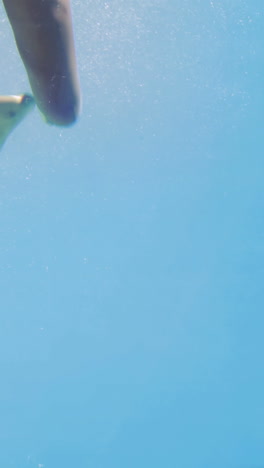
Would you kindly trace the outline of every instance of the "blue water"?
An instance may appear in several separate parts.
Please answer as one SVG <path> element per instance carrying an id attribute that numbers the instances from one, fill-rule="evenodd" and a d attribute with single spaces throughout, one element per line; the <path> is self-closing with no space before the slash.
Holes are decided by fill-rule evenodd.
<path id="1" fill-rule="evenodd" d="M 64 130 L 47 126 L 36 110 L 12 134 L 0 155 L 0 370 L 0 466 L 22 468 L 260 468 L 264 466 L 263 275 L 264 271 L 263 108 L 263 57 L 264 21 L 262 0 L 124 0 L 95 1 L 73 0 L 74 27 L 83 98 L 83 109 L 80 121 L 73 128 Z M 0 86 L 2 95 L 30 91 L 26 75 L 17 53 L 9 26 L 1 6 Z"/>

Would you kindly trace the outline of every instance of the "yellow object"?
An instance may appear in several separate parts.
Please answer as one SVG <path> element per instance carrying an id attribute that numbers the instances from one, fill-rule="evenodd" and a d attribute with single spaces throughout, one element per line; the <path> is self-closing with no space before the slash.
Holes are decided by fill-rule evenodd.
<path id="1" fill-rule="evenodd" d="M 33 96 L 26 94 L 21 95 L 0 96 L 0 149 L 1 149 L 7 138 L 12 131 L 24 118 L 34 106 L 35 102 Z"/>

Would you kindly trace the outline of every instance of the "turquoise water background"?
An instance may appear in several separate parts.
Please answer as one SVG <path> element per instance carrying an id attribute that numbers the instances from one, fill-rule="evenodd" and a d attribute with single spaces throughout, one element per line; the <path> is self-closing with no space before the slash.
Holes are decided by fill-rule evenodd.
<path id="1" fill-rule="evenodd" d="M 263 53 L 264 25 L 263 0 L 131 0 L 94 1 L 72 0 L 78 60 L 83 97 L 83 111 L 79 122 L 69 130 L 46 126 L 36 109 L 12 134 L 1 152 L 0 168 L 0 467 L 5 468 L 260 468 L 264 466 L 263 276 L 264 272 L 263 107 Z M 1 4 L 0 17 L 0 94 L 16 94 L 30 89 Z"/>

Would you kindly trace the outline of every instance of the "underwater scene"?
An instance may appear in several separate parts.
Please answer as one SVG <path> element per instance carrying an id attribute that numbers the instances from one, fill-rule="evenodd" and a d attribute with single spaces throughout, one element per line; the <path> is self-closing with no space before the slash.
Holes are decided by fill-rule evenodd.
<path id="1" fill-rule="evenodd" d="M 49 124 L 38 103 L 33 107 L 32 83 L 19 53 L 5 8 L 12 0 L 0 4 L 0 92 L 3 106 L 0 110 L 0 360 L 0 468 L 264 468 L 264 367 L 263 363 L 264 293 L 264 242 L 263 133 L 264 13 L 262 0 L 71 0 L 71 10 L 82 108 L 73 125 Z M 61 97 L 66 106 L 71 93 L 65 89 Z M 5 96 L 14 96 L 12 102 L 3 100 Z"/>

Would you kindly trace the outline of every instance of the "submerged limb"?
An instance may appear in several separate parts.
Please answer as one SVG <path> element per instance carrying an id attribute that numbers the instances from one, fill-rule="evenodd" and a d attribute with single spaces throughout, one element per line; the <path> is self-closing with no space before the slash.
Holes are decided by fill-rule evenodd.
<path id="1" fill-rule="evenodd" d="M 81 99 L 75 52 L 70 5 L 70 0 L 3 0 L 4 5 L 12 27 L 18 49 L 25 66 L 36 103 L 48 123 L 59 125 L 69 125 L 75 122 L 80 112 L 80 103 Z"/>

